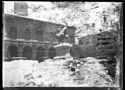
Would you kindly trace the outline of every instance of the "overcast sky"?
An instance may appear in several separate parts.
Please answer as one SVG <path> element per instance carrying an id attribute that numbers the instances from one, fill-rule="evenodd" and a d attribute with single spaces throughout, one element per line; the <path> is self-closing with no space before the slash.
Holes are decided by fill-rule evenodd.
<path id="1" fill-rule="evenodd" d="M 100 13 L 102 13 L 105 9 L 109 8 L 111 9 L 115 7 L 112 7 L 112 2 L 89 2 L 85 2 L 84 6 L 82 5 L 81 4 L 81 8 L 83 8 L 89 11 L 84 12 L 86 13 L 84 14 L 79 14 L 75 12 L 76 13 L 73 13 L 68 9 L 63 10 L 56 8 L 53 10 L 51 8 L 56 6 L 50 2 L 42 2 L 38 1 L 34 2 L 35 1 L 31 2 L 27 1 L 29 2 L 26 2 L 30 8 L 28 8 L 28 18 L 30 18 L 44 21 L 48 21 L 54 23 L 66 25 L 65 24 L 63 21 L 68 14 L 72 16 L 73 16 L 73 14 L 77 16 L 79 18 L 75 18 L 74 16 L 73 20 L 66 19 L 67 23 L 68 21 L 68 26 L 73 25 L 77 27 L 82 27 L 84 28 L 84 26 L 82 26 L 81 21 L 86 23 L 96 23 L 96 29 L 97 31 L 100 27 L 101 29 L 101 22 Z M 14 1 L 4 1 L 4 13 L 13 14 L 15 14 L 10 10 L 14 10 Z M 43 7 L 41 8 L 36 12 L 35 12 L 31 9 L 34 5 L 37 6 L 41 5 Z M 98 8 L 92 10 L 88 10 L 92 8 L 91 6 L 93 3 L 97 3 L 95 5 L 99 6 L 98 7 Z M 110 15 L 112 14 L 109 15 L 113 18 L 114 16 L 116 20 L 118 17 L 117 18 L 114 14 Z M 115 4 L 120 4 L 117 2 L 113 2 Z M 86 31 L 86 33 L 90 33 L 90 31 Z M 46 10 L 42 9 L 44 8 L 48 9 Z M 86 18 L 89 16 L 89 19 Z M 52 17 L 51 21 L 50 18 L 50 17 Z M 81 23 L 81 26 L 80 25 Z"/>

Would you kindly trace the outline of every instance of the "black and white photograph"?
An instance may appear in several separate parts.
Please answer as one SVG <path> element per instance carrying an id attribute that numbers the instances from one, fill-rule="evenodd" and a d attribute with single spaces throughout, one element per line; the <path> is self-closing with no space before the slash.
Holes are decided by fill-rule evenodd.
<path id="1" fill-rule="evenodd" d="M 110 87 L 108 90 L 112 87 L 117 88 L 112 90 L 122 90 L 123 78 L 122 74 L 123 72 L 123 2 L 91 2 L 83 1 L 79 2 L 71 1 L 64 1 L 60 2 L 54 1 L 53 2 L 47 1 L 3 1 L 3 7 L 2 20 L 3 26 L 2 30 L 3 42 L 3 58 L 2 63 L 3 83 L 2 87 Z"/>

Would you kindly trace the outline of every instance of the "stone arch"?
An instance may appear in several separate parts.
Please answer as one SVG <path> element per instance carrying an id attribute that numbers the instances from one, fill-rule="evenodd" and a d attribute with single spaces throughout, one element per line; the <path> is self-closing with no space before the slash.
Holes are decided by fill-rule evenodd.
<path id="1" fill-rule="evenodd" d="M 56 49 L 52 47 L 50 47 L 49 50 L 48 54 L 49 58 L 53 59 L 56 55 Z"/>
<path id="2" fill-rule="evenodd" d="M 31 58 L 32 60 L 32 47 L 28 46 L 25 46 L 23 49 L 23 57 L 25 57 L 30 60 Z"/>
<path id="3" fill-rule="evenodd" d="M 9 43 L 5 45 L 7 49 L 8 48 L 10 47 L 8 46 L 16 46 L 19 50 L 19 45 L 16 43 L 11 43 L 13 42 Z"/>
<path id="4" fill-rule="evenodd" d="M 37 61 L 38 60 L 42 59 L 45 55 L 45 49 L 41 46 L 37 48 L 36 57 Z"/>
<path id="5" fill-rule="evenodd" d="M 12 45 L 8 46 L 8 55 L 7 53 L 8 58 L 15 57 L 19 56 L 18 55 L 18 47 L 15 45 Z"/>
<path id="6" fill-rule="evenodd" d="M 21 45 L 23 50 L 24 47 L 28 47 L 33 48 L 32 45 L 24 44 Z"/>

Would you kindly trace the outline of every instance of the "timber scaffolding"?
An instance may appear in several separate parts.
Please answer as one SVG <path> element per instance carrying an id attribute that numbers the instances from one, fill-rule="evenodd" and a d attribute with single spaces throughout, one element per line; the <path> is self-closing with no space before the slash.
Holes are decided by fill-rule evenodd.
<path id="1" fill-rule="evenodd" d="M 117 46 L 118 42 L 118 36 L 117 31 L 112 31 L 108 32 L 104 32 L 97 34 L 97 39 L 96 50 L 96 54 L 97 58 L 103 57 L 107 58 L 109 57 L 113 57 L 117 54 L 117 50 L 118 46 L 117 48 L 118 44 Z"/>

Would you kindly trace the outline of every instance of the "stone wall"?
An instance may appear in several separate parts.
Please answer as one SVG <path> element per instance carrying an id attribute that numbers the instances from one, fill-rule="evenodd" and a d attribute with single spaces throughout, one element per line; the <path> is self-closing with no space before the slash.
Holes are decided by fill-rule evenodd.
<path id="1" fill-rule="evenodd" d="M 81 56 L 84 57 L 96 57 L 96 45 L 97 41 L 96 38 L 96 34 L 92 35 L 90 35 L 85 37 L 79 38 L 79 46 L 81 50 L 81 54 L 82 52 Z"/>
<path id="2" fill-rule="evenodd" d="M 30 38 L 31 40 L 46 41 L 54 42 L 58 42 L 57 37 L 56 39 L 56 34 L 59 30 L 59 27 L 64 26 L 62 25 L 52 23 L 46 22 L 35 20 L 30 19 L 16 16 L 10 15 L 6 15 L 5 13 L 5 29 L 7 33 L 7 38 L 9 33 L 8 33 L 11 27 L 16 27 L 17 29 L 17 38 L 20 39 L 25 39 L 25 30 L 28 30 L 26 29 L 30 30 L 31 38 Z M 75 30 L 74 29 L 76 28 L 68 27 L 67 31 L 66 29 L 67 32 L 66 32 L 69 36 L 69 38 L 64 41 L 71 43 L 74 43 L 74 34 Z M 39 38 L 43 38 L 39 40 L 37 37 L 38 35 L 42 37 Z M 37 32 L 38 30 L 38 34 Z"/>
<path id="3" fill-rule="evenodd" d="M 47 56 L 51 53 L 48 52 L 53 52 L 48 50 L 53 47 L 55 45 L 59 44 L 59 42 L 56 36 L 57 31 L 58 31 L 60 26 L 64 26 L 48 22 L 40 21 L 27 18 L 15 16 L 13 15 L 5 14 L 4 21 L 5 19 L 5 24 L 4 22 L 5 28 L 5 33 L 7 34 L 6 37 L 4 35 L 4 43 L 5 47 L 4 49 L 5 57 L 8 57 L 8 48 L 11 46 L 17 47 L 18 56 L 21 57 L 23 56 L 23 52 L 25 47 L 27 47 L 31 49 L 32 54 L 30 56 L 32 57 L 29 59 L 36 59 L 37 53 L 38 48 L 41 47 L 45 49 L 44 52 L 44 57 L 49 57 Z M 74 43 L 74 31 L 75 33 L 74 27 L 72 31 L 71 29 L 73 28 L 69 27 L 68 26 L 67 32 L 68 36 L 72 36 L 68 38 L 64 38 L 65 40 L 63 41 L 70 43 Z M 9 32 L 12 27 L 16 28 L 16 33 Z M 29 31 L 29 35 L 28 32 L 26 35 L 26 31 Z M 9 36 L 14 36 L 13 38 Z M 26 36 L 30 35 L 29 36 L 29 37 Z M 11 33 L 12 35 L 9 34 Z M 39 51 L 42 52 L 44 51 Z M 42 57 L 42 54 L 41 55 Z"/>
<path id="4" fill-rule="evenodd" d="M 112 30 L 108 32 L 106 31 L 107 32 L 103 32 L 96 34 L 90 35 L 85 37 L 79 38 L 79 47 L 81 48 L 81 52 L 82 52 L 84 57 L 98 57 L 107 56 L 105 57 L 110 56 L 115 56 L 117 52 L 117 47 L 118 49 L 117 45 L 118 37 L 117 31 L 112 31 Z"/>

